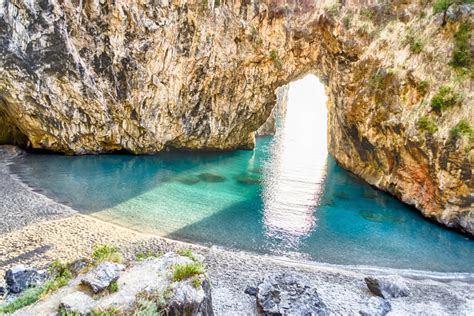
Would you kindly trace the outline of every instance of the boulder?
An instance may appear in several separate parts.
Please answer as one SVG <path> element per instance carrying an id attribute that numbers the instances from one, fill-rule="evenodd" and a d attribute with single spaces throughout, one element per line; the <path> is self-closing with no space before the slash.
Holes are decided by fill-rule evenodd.
<path id="1" fill-rule="evenodd" d="M 309 281 L 300 276 L 283 273 L 279 274 L 266 276 L 259 284 L 257 290 L 257 306 L 264 315 L 329 315 L 327 308 L 320 298 L 315 287 L 311 286 Z"/>
<path id="2" fill-rule="evenodd" d="M 371 297 L 366 303 L 364 307 L 358 312 L 362 316 L 385 316 L 387 313 L 391 311 L 391 303 L 386 300 L 380 297 L 376 296 L 375 297 Z"/>
<path id="3" fill-rule="evenodd" d="M 110 284 L 115 281 L 118 280 L 120 271 L 124 270 L 124 266 L 120 264 L 108 262 L 104 262 L 99 265 L 89 272 L 81 279 L 81 283 L 88 285 L 95 294 L 102 291 L 109 287 Z"/>
<path id="4" fill-rule="evenodd" d="M 7 270 L 5 276 L 6 288 L 8 292 L 13 293 L 19 293 L 28 288 L 40 285 L 46 280 L 47 276 L 43 273 L 41 273 L 34 269 L 26 268 L 23 266 L 18 266 Z"/>
<path id="5" fill-rule="evenodd" d="M 70 294 L 69 294 L 62 298 L 59 307 L 59 311 L 61 315 L 64 313 L 68 315 L 89 315 L 96 306 L 96 301 L 86 294 L 82 292 L 75 292 Z"/>
<path id="6" fill-rule="evenodd" d="M 190 282 L 176 282 L 173 286 L 174 293 L 168 304 L 167 309 L 169 315 L 198 315 L 209 316 L 214 315 L 212 305 L 212 300 L 210 282 L 205 278 L 201 284 L 201 288 L 196 288 L 191 285 Z"/>
<path id="7" fill-rule="evenodd" d="M 372 293 L 383 298 L 391 298 L 402 297 L 409 296 L 410 292 L 405 282 L 401 277 L 395 276 L 389 276 L 387 277 L 367 277 L 364 279 L 367 286 Z"/>

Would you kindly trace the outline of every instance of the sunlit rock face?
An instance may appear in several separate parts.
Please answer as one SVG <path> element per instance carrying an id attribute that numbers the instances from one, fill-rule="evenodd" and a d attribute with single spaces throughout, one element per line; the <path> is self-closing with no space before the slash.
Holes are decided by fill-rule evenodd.
<path id="1" fill-rule="evenodd" d="M 322 9 L 315 6 L 313 1 L 256 0 L 212 1 L 156 0 L 78 1 L 40 1 L 2 0 L 0 4 L 0 142 L 26 143 L 30 147 L 74 154 L 109 152 L 120 150 L 136 153 L 154 153 L 166 148 L 201 149 L 218 149 L 253 148 L 254 133 L 268 118 L 276 102 L 275 89 L 309 73 L 315 74 L 325 83 L 328 96 L 328 149 L 340 164 L 380 188 L 419 208 L 425 215 L 474 234 L 473 150 L 469 138 L 464 136 L 456 140 L 449 138 L 449 131 L 462 117 L 473 123 L 473 102 L 468 80 L 457 77 L 448 64 L 452 51 L 452 36 L 463 19 L 472 20 L 472 14 L 462 14 L 441 29 L 440 16 L 433 16 L 431 10 L 416 2 L 399 5 L 370 6 L 352 3 L 342 8 L 327 7 L 329 1 L 322 1 Z M 463 97 L 463 103 L 441 114 L 431 112 L 430 101 L 440 85 L 452 85 Z M 431 115 L 437 120 L 437 130 L 431 135 L 418 130 L 416 122 L 424 115 Z M 411 31 L 426 40 L 421 53 L 414 53 L 402 41 Z M 428 90 L 421 93 L 419 87 L 423 80 L 430 82 Z"/>

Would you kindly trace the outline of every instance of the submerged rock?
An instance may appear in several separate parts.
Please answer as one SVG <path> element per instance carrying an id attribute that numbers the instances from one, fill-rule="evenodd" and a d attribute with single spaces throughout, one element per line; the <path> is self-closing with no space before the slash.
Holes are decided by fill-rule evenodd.
<path id="1" fill-rule="evenodd" d="M 118 279 L 120 274 L 118 273 L 126 268 L 123 265 L 109 262 L 104 262 L 99 265 L 82 277 L 81 282 L 87 285 L 91 288 L 94 293 L 97 293 L 102 291 L 109 287 L 110 284 Z"/>
<path id="2" fill-rule="evenodd" d="M 47 277 L 46 274 L 41 273 L 34 269 L 26 268 L 23 266 L 18 266 L 7 270 L 5 276 L 6 288 L 8 292 L 13 293 L 19 293 L 28 288 L 40 285 L 45 281 Z"/>
<path id="3" fill-rule="evenodd" d="M 301 277 L 284 273 L 285 274 L 272 275 L 266 276 L 258 286 L 257 297 L 257 305 L 264 315 L 329 315 L 327 308 L 320 298 L 315 287 L 312 287 L 309 282 Z"/>
<path id="4" fill-rule="evenodd" d="M 258 176 L 250 174 L 241 174 L 243 175 L 235 176 L 234 178 L 238 183 L 246 185 L 252 185 L 259 184 L 261 183 L 261 179 Z"/>
<path id="5" fill-rule="evenodd" d="M 223 176 L 218 174 L 212 173 L 202 173 L 198 175 L 198 178 L 203 181 L 211 183 L 216 183 L 223 182 L 227 179 Z"/>
<path id="6" fill-rule="evenodd" d="M 377 297 L 371 297 L 366 303 L 364 307 L 358 312 L 362 316 L 384 316 L 389 312 L 391 311 L 391 303 L 386 300 L 380 297 L 376 296 Z"/>
<path id="7" fill-rule="evenodd" d="M 196 176 L 186 176 L 184 177 L 180 177 L 176 179 L 176 181 L 186 185 L 193 185 L 198 183 L 199 181 L 200 183 L 200 178 Z"/>
<path id="8" fill-rule="evenodd" d="M 400 224 L 398 223 L 404 223 L 405 221 L 404 219 L 398 216 L 391 215 L 378 212 L 376 212 L 369 210 L 360 210 L 359 213 L 363 218 L 369 221 L 376 222 L 387 222 Z"/>
<path id="9" fill-rule="evenodd" d="M 395 276 L 390 276 L 386 277 L 366 277 L 364 280 L 367 286 L 372 293 L 378 296 L 385 298 L 392 298 L 409 296 L 410 292 L 405 282 L 401 277 Z"/>
<path id="10" fill-rule="evenodd" d="M 97 304 L 95 300 L 88 295 L 82 292 L 78 291 L 67 295 L 63 298 L 61 300 L 59 307 L 59 311 L 62 316 L 64 314 L 69 315 L 90 315 L 90 312 L 94 309 Z"/>

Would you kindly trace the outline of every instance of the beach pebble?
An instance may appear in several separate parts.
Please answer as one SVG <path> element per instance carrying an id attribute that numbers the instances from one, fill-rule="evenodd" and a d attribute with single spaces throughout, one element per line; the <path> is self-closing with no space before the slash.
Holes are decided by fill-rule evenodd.
<path id="1" fill-rule="evenodd" d="M 396 276 L 388 276 L 386 277 L 366 277 L 364 280 L 367 286 L 372 293 L 378 296 L 385 298 L 392 298 L 409 296 L 410 292 L 403 278 Z"/>
<path id="2" fill-rule="evenodd" d="M 245 289 L 244 293 L 245 293 L 252 296 L 256 296 L 257 292 L 257 289 L 255 287 L 249 286 Z"/>
<path id="3" fill-rule="evenodd" d="M 109 287 L 110 284 L 115 281 L 118 280 L 120 271 L 124 270 L 124 266 L 120 264 L 108 262 L 104 262 L 99 265 L 85 275 L 81 280 L 82 283 L 88 285 L 95 294 L 102 291 Z"/>

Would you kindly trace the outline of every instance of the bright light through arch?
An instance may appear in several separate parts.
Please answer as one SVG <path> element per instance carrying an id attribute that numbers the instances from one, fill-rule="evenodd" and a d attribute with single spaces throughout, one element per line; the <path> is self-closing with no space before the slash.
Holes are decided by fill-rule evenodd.
<path id="1" fill-rule="evenodd" d="M 297 246 L 301 239 L 310 234 L 317 222 L 315 211 L 322 193 L 327 169 L 327 121 L 326 96 L 324 86 L 314 75 L 309 75 L 300 80 L 290 83 L 286 115 L 281 128 L 277 131 L 270 149 L 270 164 L 273 170 L 267 170 L 266 181 L 264 185 L 264 222 L 267 235 L 272 238 L 281 239 L 285 246 L 291 248 Z"/>

